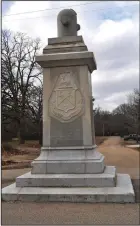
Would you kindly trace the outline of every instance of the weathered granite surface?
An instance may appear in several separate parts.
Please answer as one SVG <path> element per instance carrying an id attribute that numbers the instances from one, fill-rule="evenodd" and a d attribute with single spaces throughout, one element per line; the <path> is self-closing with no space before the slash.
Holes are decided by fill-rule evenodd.
<path id="1" fill-rule="evenodd" d="M 80 188 L 78 187 L 74 188 L 50 187 L 52 188 L 44 187 L 16 187 L 15 183 L 2 189 L 2 200 L 9 201 L 23 201 L 27 202 L 31 201 L 36 202 L 72 202 L 93 203 L 134 203 L 135 201 L 135 197 L 134 192 L 131 181 L 130 176 L 126 174 L 117 174 L 117 181 L 116 187 L 93 188 L 86 188 L 88 187 Z"/>

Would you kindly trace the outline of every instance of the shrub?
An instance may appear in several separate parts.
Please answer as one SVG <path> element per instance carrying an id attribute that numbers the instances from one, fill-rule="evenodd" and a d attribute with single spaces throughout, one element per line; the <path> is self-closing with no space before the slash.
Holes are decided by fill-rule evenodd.
<path id="1" fill-rule="evenodd" d="M 2 143 L 2 151 L 5 152 L 3 151 L 8 152 L 13 152 L 14 149 L 13 149 L 12 145 L 8 143 L 4 143 L 3 145 Z"/>

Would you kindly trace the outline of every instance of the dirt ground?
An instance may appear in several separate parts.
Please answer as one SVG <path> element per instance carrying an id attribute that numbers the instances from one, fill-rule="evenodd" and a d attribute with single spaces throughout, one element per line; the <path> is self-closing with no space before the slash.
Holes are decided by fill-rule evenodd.
<path id="1" fill-rule="evenodd" d="M 25 168 L 29 168 L 32 161 L 38 157 L 40 153 L 40 148 L 24 146 L 22 146 L 21 145 L 19 154 L 12 154 L 10 155 L 6 154 L 2 155 L 2 169 L 16 169 Z"/>
<path id="2" fill-rule="evenodd" d="M 130 148 L 126 147 L 123 145 L 120 137 L 110 137 L 104 141 L 98 148 L 99 152 L 101 152 L 105 157 L 105 163 L 108 165 L 112 165 L 116 166 L 118 172 L 122 173 L 126 173 L 130 174 L 132 178 L 139 177 L 140 152 L 137 150 Z"/>

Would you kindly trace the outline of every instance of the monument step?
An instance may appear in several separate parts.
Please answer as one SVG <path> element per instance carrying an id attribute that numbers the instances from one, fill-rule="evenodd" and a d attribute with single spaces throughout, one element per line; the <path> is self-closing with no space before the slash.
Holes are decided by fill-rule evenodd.
<path id="1" fill-rule="evenodd" d="M 85 174 L 83 173 L 90 174 L 103 173 L 104 171 L 105 166 L 104 161 L 104 157 L 103 155 L 100 159 L 82 160 L 43 160 L 35 160 L 31 163 L 32 167 L 31 171 L 32 173 L 33 174 L 76 174 Z"/>
<path id="2" fill-rule="evenodd" d="M 107 166 L 105 169 L 104 173 L 100 174 L 31 174 L 31 172 L 25 174 L 16 178 L 16 186 L 19 187 L 66 187 L 114 187 L 116 183 L 116 168 L 113 166 Z"/>
<path id="3" fill-rule="evenodd" d="M 32 188 L 34 187 L 26 187 L 22 188 L 20 187 L 16 187 L 16 183 L 13 184 L 2 189 L 2 200 L 7 201 L 22 201 L 49 202 L 73 202 L 94 203 L 127 203 L 134 203 L 135 201 L 135 197 L 133 187 L 131 181 L 130 176 L 126 174 L 117 174 L 117 180 L 116 187 L 94 188 L 90 188 L 86 187 L 82 188 L 78 187 L 74 188 L 66 188 L 58 187 L 54 188 L 38 187 Z"/>

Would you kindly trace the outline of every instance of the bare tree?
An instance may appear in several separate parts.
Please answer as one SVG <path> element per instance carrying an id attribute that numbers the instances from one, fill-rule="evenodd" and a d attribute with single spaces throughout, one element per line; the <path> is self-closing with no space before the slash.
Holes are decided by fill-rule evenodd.
<path id="1" fill-rule="evenodd" d="M 122 127 L 124 127 L 126 132 L 126 129 L 128 133 L 140 133 L 140 127 L 139 129 L 140 119 L 140 93 L 139 91 L 135 89 L 133 92 L 128 95 L 127 99 L 127 103 L 119 105 L 115 110 L 114 108 L 113 115 L 118 115 L 118 125 L 121 120 Z"/>
<path id="2" fill-rule="evenodd" d="M 128 95 L 128 108 L 127 117 L 129 121 L 130 123 L 131 121 L 131 126 L 134 130 L 137 135 L 140 131 L 139 130 L 140 126 L 139 128 L 140 120 L 140 94 L 139 90 L 135 89 L 133 92 Z"/>
<path id="3" fill-rule="evenodd" d="M 29 99 L 28 104 L 29 109 L 32 121 L 37 128 L 38 128 L 39 140 L 40 145 L 42 142 L 42 107 L 43 109 L 42 102 L 43 85 L 41 82 L 40 86 L 35 86 L 31 88 L 33 89 L 30 89 L 30 91 L 28 95 L 29 95 Z"/>
<path id="4" fill-rule="evenodd" d="M 2 74 L 1 78 L 2 82 L 2 123 L 6 123 L 8 119 L 15 122 L 15 126 L 18 130 L 19 143 L 24 143 L 23 135 L 25 128 L 25 120 L 28 108 L 28 104 L 29 100 L 28 90 L 39 80 L 40 82 L 42 72 L 40 67 L 35 61 L 35 56 L 39 51 L 41 47 L 41 43 L 39 39 L 32 39 L 26 35 L 22 33 L 17 33 L 15 34 L 5 29 L 2 33 Z"/>

